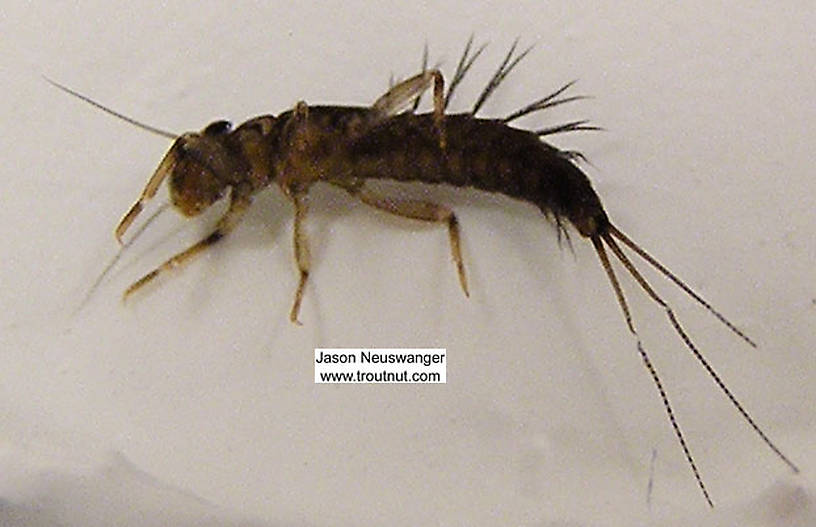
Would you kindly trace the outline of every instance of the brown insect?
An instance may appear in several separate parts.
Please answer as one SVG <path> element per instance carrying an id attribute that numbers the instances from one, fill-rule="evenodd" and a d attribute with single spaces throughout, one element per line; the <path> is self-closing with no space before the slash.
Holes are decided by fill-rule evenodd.
<path id="1" fill-rule="evenodd" d="M 453 93 L 484 48 L 472 51 L 472 37 L 467 44 L 446 94 L 442 74 L 436 69 L 427 69 L 427 48 L 421 73 L 395 85 L 371 106 L 312 106 L 300 101 L 291 111 L 253 118 L 233 129 L 228 121 L 215 121 L 200 131 L 177 135 L 137 122 L 51 80 L 55 86 L 133 125 L 175 140 L 139 197 L 114 230 L 118 241 L 168 177 L 171 203 L 186 216 L 193 217 L 227 195 L 229 206 L 210 235 L 169 259 L 127 288 L 125 298 L 167 271 L 182 264 L 223 238 L 239 223 L 256 193 L 275 183 L 291 201 L 294 209 L 294 254 L 300 276 L 289 318 L 296 324 L 304 289 L 308 279 L 310 264 L 308 245 L 303 226 L 307 212 L 305 200 L 312 185 L 321 181 L 339 187 L 366 204 L 401 217 L 447 224 L 452 255 L 464 295 L 469 294 L 460 245 L 459 225 L 454 213 L 444 205 L 418 200 L 394 198 L 380 194 L 365 184 L 370 178 L 472 187 L 532 203 L 554 222 L 560 236 L 568 237 L 567 222 L 593 244 L 644 364 L 658 390 L 670 422 L 697 483 L 709 505 L 713 505 L 659 377 L 637 333 L 625 297 L 607 254 L 607 247 L 650 298 L 662 308 L 675 332 L 762 441 L 795 472 L 799 470 L 761 430 L 695 345 L 666 301 L 650 286 L 618 243 L 627 247 L 693 299 L 751 347 L 758 345 L 671 271 L 617 228 L 610 220 L 590 182 L 576 162 L 584 157 L 578 152 L 561 150 L 540 138 L 563 132 L 599 129 L 582 120 L 534 131 L 509 126 L 520 117 L 576 100 L 581 96 L 561 97 L 573 82 L 499 120 L 475 117 L 480 108 L 530 49 L 517 54 L 515 42 L 469 113 L 445 114 Z M 433 112 L 415 113 L 423 93 L 433 86 Z"/>

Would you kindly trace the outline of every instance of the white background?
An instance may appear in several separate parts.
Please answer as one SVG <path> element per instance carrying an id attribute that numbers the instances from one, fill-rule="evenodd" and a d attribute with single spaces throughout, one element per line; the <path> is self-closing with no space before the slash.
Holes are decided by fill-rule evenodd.
<path id="1" fill-rule="evenodd" d="M 814 521 L 816 326 L 813 143 L 816 119 L 813 31 L 816 14 L 811 2 L 517 2 L 375 3 L 15 2 L 2 7 L 0 238 L 4 248 L 0 281 L 0 525 L 636 525 L 812 525 Z M 424 43 L 449 76 L 470 33 L 491 44 L 452 104 L 466 110 L 515 38 L 537 46 L 485 108 L 485 115 L 501 116 L 577 77 L 576 92 L 595 96 L 520 123 L 539 127 L 587 117 L 608 131 L 554 137 L 556 145 L 583 151 L 593 164 L 585 167 L 614 222 L 674 270 L 762 345 L 751 350 L 669 284 L 654 278 L 699 345 L 766 431 L 803 470 L 795 477 L 754 435 L 686 351 L 657 307 L 626 281 L 636 321 L 660 371 L 717 508 L 709 511 L 695 484 L 590 245 L 574 235 L 575 254 L 558 248 L 554 230 L 532 207 L 505 199 L 449 189 L 430 190 L 429 198 L 452 205 L 460 217 L 472 298 L 460 292 L 443 229 L 385 217 L 328 188 L 314 188 L 309 223 L 315 264 L 301 314 L 302 328 L 287 322 L 296 277 L 291 251 L 291 207 L 275 188 L 261 195 L 243 224 L 213 252 L 123 306 L 119 295 L 128 284 L 204 233 L 208 223 L 165 214 L 128 251 L 81 312 L 74 311 L 116 249 L 111 229 L 137 196 L 169 142 L 118 121 L 48 86 L 44 74 L 152 125 L 183 133 L 224 117 L 236 121 L 289 108 L 295 103 L 370 104 L 385 90 L 390 74 L 403 78 L 417 71 Z M 314 385 L 314 347 L 447 347 L 447 385 Z"/>

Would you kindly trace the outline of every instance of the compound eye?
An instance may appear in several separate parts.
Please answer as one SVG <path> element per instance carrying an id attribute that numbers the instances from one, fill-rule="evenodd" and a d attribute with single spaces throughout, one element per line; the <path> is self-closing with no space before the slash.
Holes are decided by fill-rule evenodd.
<path id="1" fill-rule="evenodd" d="M 211 136 L 220 135 L 230 132 L 232 128 L 232 123 L 228 121 L 224 120 L 220 120 L 209 124 L 203 131 L 203 135 Z"/>

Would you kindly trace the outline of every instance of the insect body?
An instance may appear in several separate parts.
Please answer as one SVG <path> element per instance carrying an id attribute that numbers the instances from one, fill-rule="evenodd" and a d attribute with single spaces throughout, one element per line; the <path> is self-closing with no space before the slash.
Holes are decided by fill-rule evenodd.
<path id="1" fill-rule="evenodd" d="M 471 53 L 472 38 L 466 47 L 446 94 L 441 72 L 426 69 L 427 53 L 421 73 L 391 88 L 370 107 L 310 106 L 301 101 L 290 112 L 254 118 L 233 129 L 227 121 L 216 121 L 200 131 L 179 136 L 138 123 L 54 82 L 58 87 L 126 121 L 175 141 L 139 197 L 114 230 L 118 241 L 167 178 L 172 204 L 185 215 L 194 216 L 226 196 L 230 204 L 210 235 L 171 258 L 130 286 L 124 296 L 130 295 L 162 273 L 181 264 L 221 239 L 232 230 L 252 202 L 253 195 L 274 183 L 278 185 L 294 206 L 294 252 L 300 276 L 289 318 L 297 323 L 303 292 L 309 276 L 309 250 L 303 226 L 306 215 L 305 198 L 312 185 L 321 181 L 339 187 L 367 204 L 399 216 L 447 224 L 452 255 L 463 292 L 469 293 L 460 249 L 458 220 L 446 206 L 424 201 L 393 198 L 379 194 L 366 185 L 368 179 L 388 179 L 472 187 L 532 203 L 555 222 L 560 236 L 568 236 L 568 223 L 592 243 L 609 280 L 643 362 L 659 392 L 667 414 L 688 463 L 707 502 L 714 506 L 679 426 L 665 390 L 637 332 L 622 289 L 607 254 L 608 248 L 646 294 L 663 309 L 675 332 L 746 421 L 773 452 L 795 472 L 799 470 L 762 431 L 697 348 L 670 307 L 640 273 L 619 244 L 625 246 L 675 284 L 749 345 L 756 347 L 754 342 L 692 289 L 612 223 L 586 175 L 576 163 L 580 153 L 561 150 L 543 141 L 541 137 L 561 132 L 598 129 L 581 120 L 537 131 L 515 128 L 508 124 L 516 118 L 581 98 L 560 96 L 572 83 L 500 120 L 475 117 L 478 110 L 529 50 L 515 56 L 515 43 L 469 113 L 444 114 L 456 87 L 485 47 Z M 434 105 L 432 113 L 415 114 L 421 94 L 433 85 Z"/>

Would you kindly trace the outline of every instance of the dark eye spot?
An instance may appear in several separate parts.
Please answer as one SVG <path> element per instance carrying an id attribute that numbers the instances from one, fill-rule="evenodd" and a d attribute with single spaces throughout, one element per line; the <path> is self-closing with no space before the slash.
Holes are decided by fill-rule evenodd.
<path id="1" fill-rule="evenodd" d="M 220 135 L 229 132 L 232 128 L 232 123 L 228 121 L 224 120 L 220 120 L 214 122 L 210 124 L 204 129 L 203 134 L 209 136 Z"/>

